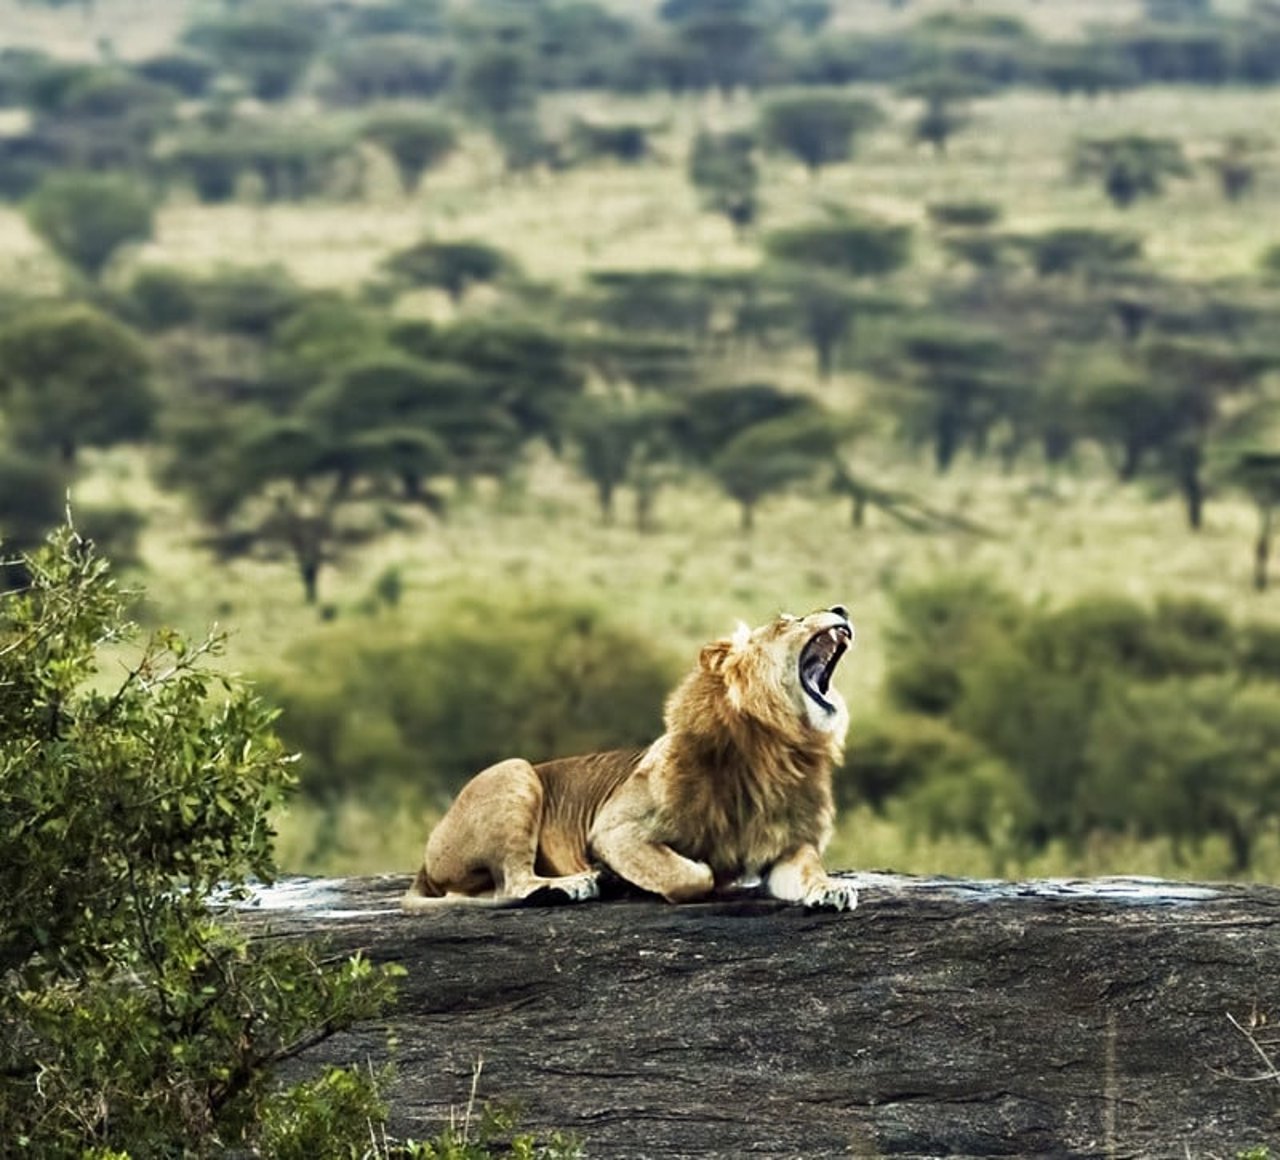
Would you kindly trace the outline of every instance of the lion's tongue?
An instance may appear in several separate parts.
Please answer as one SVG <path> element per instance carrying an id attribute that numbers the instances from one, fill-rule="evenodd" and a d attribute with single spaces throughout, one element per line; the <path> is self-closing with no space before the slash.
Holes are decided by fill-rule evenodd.
<path id="1" fill-rule="evenodd" d="M 814 649 L 811 654 L 806 660 L 804 671 L 805 682 L 825 697 L 830 684 L 830 669 L 828 665 L 829 654 L 821 649 Z"/>

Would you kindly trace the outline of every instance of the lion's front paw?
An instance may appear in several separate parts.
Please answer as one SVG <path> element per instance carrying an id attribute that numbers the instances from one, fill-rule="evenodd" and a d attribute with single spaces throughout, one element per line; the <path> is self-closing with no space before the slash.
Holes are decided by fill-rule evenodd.
<path id="1" fill-rule="evenodd" d="M 810 909 L 840 911 L 850 911 L 856 908 L 858 901 L 858 891 L 853 884 L 828 878 L 823 884 L 807 892 L 803 900 L 803 905 Z"/>
<path id="2" fill-rule="evenodd" d="M 553 906 L 593 900 L 600 896 L 600 888 L 598 876 L 594 871 L 555 879 L 542 884 L 523 897 L 522 904 L 532 906 Z"/>

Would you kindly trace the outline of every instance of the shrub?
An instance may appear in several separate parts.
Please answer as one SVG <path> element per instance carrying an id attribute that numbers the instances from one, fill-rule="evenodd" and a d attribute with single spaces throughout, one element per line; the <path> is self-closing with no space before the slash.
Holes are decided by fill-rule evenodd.
<path id="1" fill-rule="evenodd" d="M 989 657 L 1016 628 L 1023 615 L 1016 601 L 987 578 L 963 575 L 949 581 L 909 588 L 895 593 L 896 623 L 888 635 L 893 660 L 885 679 L 890 704 L 900 709 L 939 716 L 951 713 L 964 695 L 969 674 L 982 658 Z"/>
<path id="2" fill-rule="evenodd" d="M 649 125 L 635 123 L 603 124 L 580 118 L 574 122 L 572 136 L 576 147 L 582 156 L 593 159 L 606 158 L 626 163 L 636 163 L 646 160 L 650 153 L 649 135 L 653 128 Z"/>
<path id="3" fill-rule="evenodd" d="M 1058 610 L 1031 609 L 984 583 L 951 581 L 902 592 L 887 681 L 892 702 L 907 713 L 855 740 L 845 777 L 846 790 L 880 808 L 896 808 L 915 824 L 982 835 L 984 818 L 1004 818 L 995 831 L 1034 847 L 1058 837 L 1078 843 L 1094 832 L 1108 830 L 1196 843 L 1211 835 L 1226 839 L 1233 873 L 1246 870 L 1255 844 L 1273 818 L 1280 779 L 1273 755 L 1280 740 L 1280 651 L 1274 630 L 1256 624 L 1238 629 L 1219 608 L 1202 600 L 1166 599 L 1149 606 L 1115 596 L 1085 598 Z"/>
<path id="4" fill-rule="evenodd" d="M 214 330 L 264 339 L 303 304 L 304 294 L 285 269 L 278 266 L 235 266 L 227 265 L 203 278 L 196 287 L 196 318 L 205 326 Z"/>
<path id="5" fill-rule="evenodd" d="M 323 1155 L 344 1155 L 362 1148 L 382 1113 L 375 1080 L 354 1069 L 281 1090 L 274 1069 L 306 1046 L 379 1011 L 390 997 L 390 974 L 359 958 L 335 962 L 300 942 L 250 939 L 230 918 L 211 909 L 211 897 L 235 898 L 252 878 L 270 880 L 274 870 L 269 813 L 293 783 L 289 756 L 272 731 L 273 711 L 233 678 L 212 675 L 205 661 L 220 647 L 215 637 L 193 645 L 167 630 L 139 643 L 124 618 L 125 598 L 87 542 L 65 528 L 27 562 L 29 589 L 0 596 L 0 942 L 0 1138 L 21 1154 L 52 1158 L 110 1154 L 202 1156 L 270 1146 L 271 1155 L 299 1155 L 298 1140 Z M 324 1103 L 341 1087 L 346 1115 L 328 1122 L 323 1140 L 313 1132 Z M 284 1113 L 309 1108 L 294 1127 Z M 133 658 L 113 681 L 122 654 Z M 103 664 L 108 646 L 117 660 Z"/>
<path id="6" fill-rule="evenodd" d="M 141 60 L 136 66 L 137 73 L 149 81 L 166 86 L 189 98 L 199 98 L 207 94 L 218 71 L 213 62 L 198 54 L 173 50 Z"/>
<path id="7" fill-rule="evenodd" d="M 266 676 L 266 686 L 283 707 L 280 729 L 288 743 L 302 748 L 302 791 L 317 799 L 332 800 L 353 792 L 408 787 L 443 800 L 482 767 L 517 754 L 534 761 L 601 749 L 647 745 L 661 732 L 661 705 L 678 671 L 648 640 L 613 623 L 591 607 L 561 601 L 531 605 L 512 602 L 461 604 L 443 609 L 414 632 L 394 623 L 382 631 L 341 627 L 321 631 L 289 656 L 291 667 Z"/>
<path id="8" fill-rule="evenodd" d="M 148 332 L 160 332 L 188 324 L 193 320 L 197 309 L 195 283 L 192 276 L 179 269 L 150 265 L 141 268 L 135 273 L 129 285 L 124 309 L 131 320 Z"/>

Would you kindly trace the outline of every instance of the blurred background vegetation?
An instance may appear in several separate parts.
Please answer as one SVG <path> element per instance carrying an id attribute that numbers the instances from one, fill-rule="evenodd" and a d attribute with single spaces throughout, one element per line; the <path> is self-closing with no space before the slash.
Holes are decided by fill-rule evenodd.
<path id="1" fill-rule="evenodd" d="M 1280 878 L 1280 618 L 1272 544 L 1280 497 L 1280 153 L 1280 5 L 1270 0 L 243 0 L 0 0 L 0 530 L 8 557 L 40 541 L 65 509 L 140 585 L 135 616 L 198 634 L 213 620 L 232 633 L 227 661 L 282 706 L 282 736 L 301 752 L 302 796 L 279 820 L 285 868 L 322 872 L 407 870 L 447 796 L 489 760 L 643 743 L 659 729 L 662 696 L 706 639 L 784 611 L 847 603 L 860 640 L 840 679 L 854 713 L 833 865 L 960 873 L 1157 873 Z"/>

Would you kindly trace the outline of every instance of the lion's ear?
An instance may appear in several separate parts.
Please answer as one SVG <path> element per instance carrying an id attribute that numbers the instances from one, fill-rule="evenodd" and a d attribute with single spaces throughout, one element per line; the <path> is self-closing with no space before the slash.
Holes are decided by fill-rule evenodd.
<path id="1" fill-rule="evenodd" d="M 732 637 L 715 641 L 703 647 L 700 654 L 700 664 L 705 671 L 716 673 L 721 671 L 726 660 L 734 652 L 743 649 L 750 641 L 751 627 L 740 621 Z"/>
<path id="2" fill-rule="evenodd" d="M 732 649 L 732 642 L 728 640 L 719 640 L 703 646 L 700 653 L 700 664 L 703 670 L 712 673 L 718 673 Z"/>

